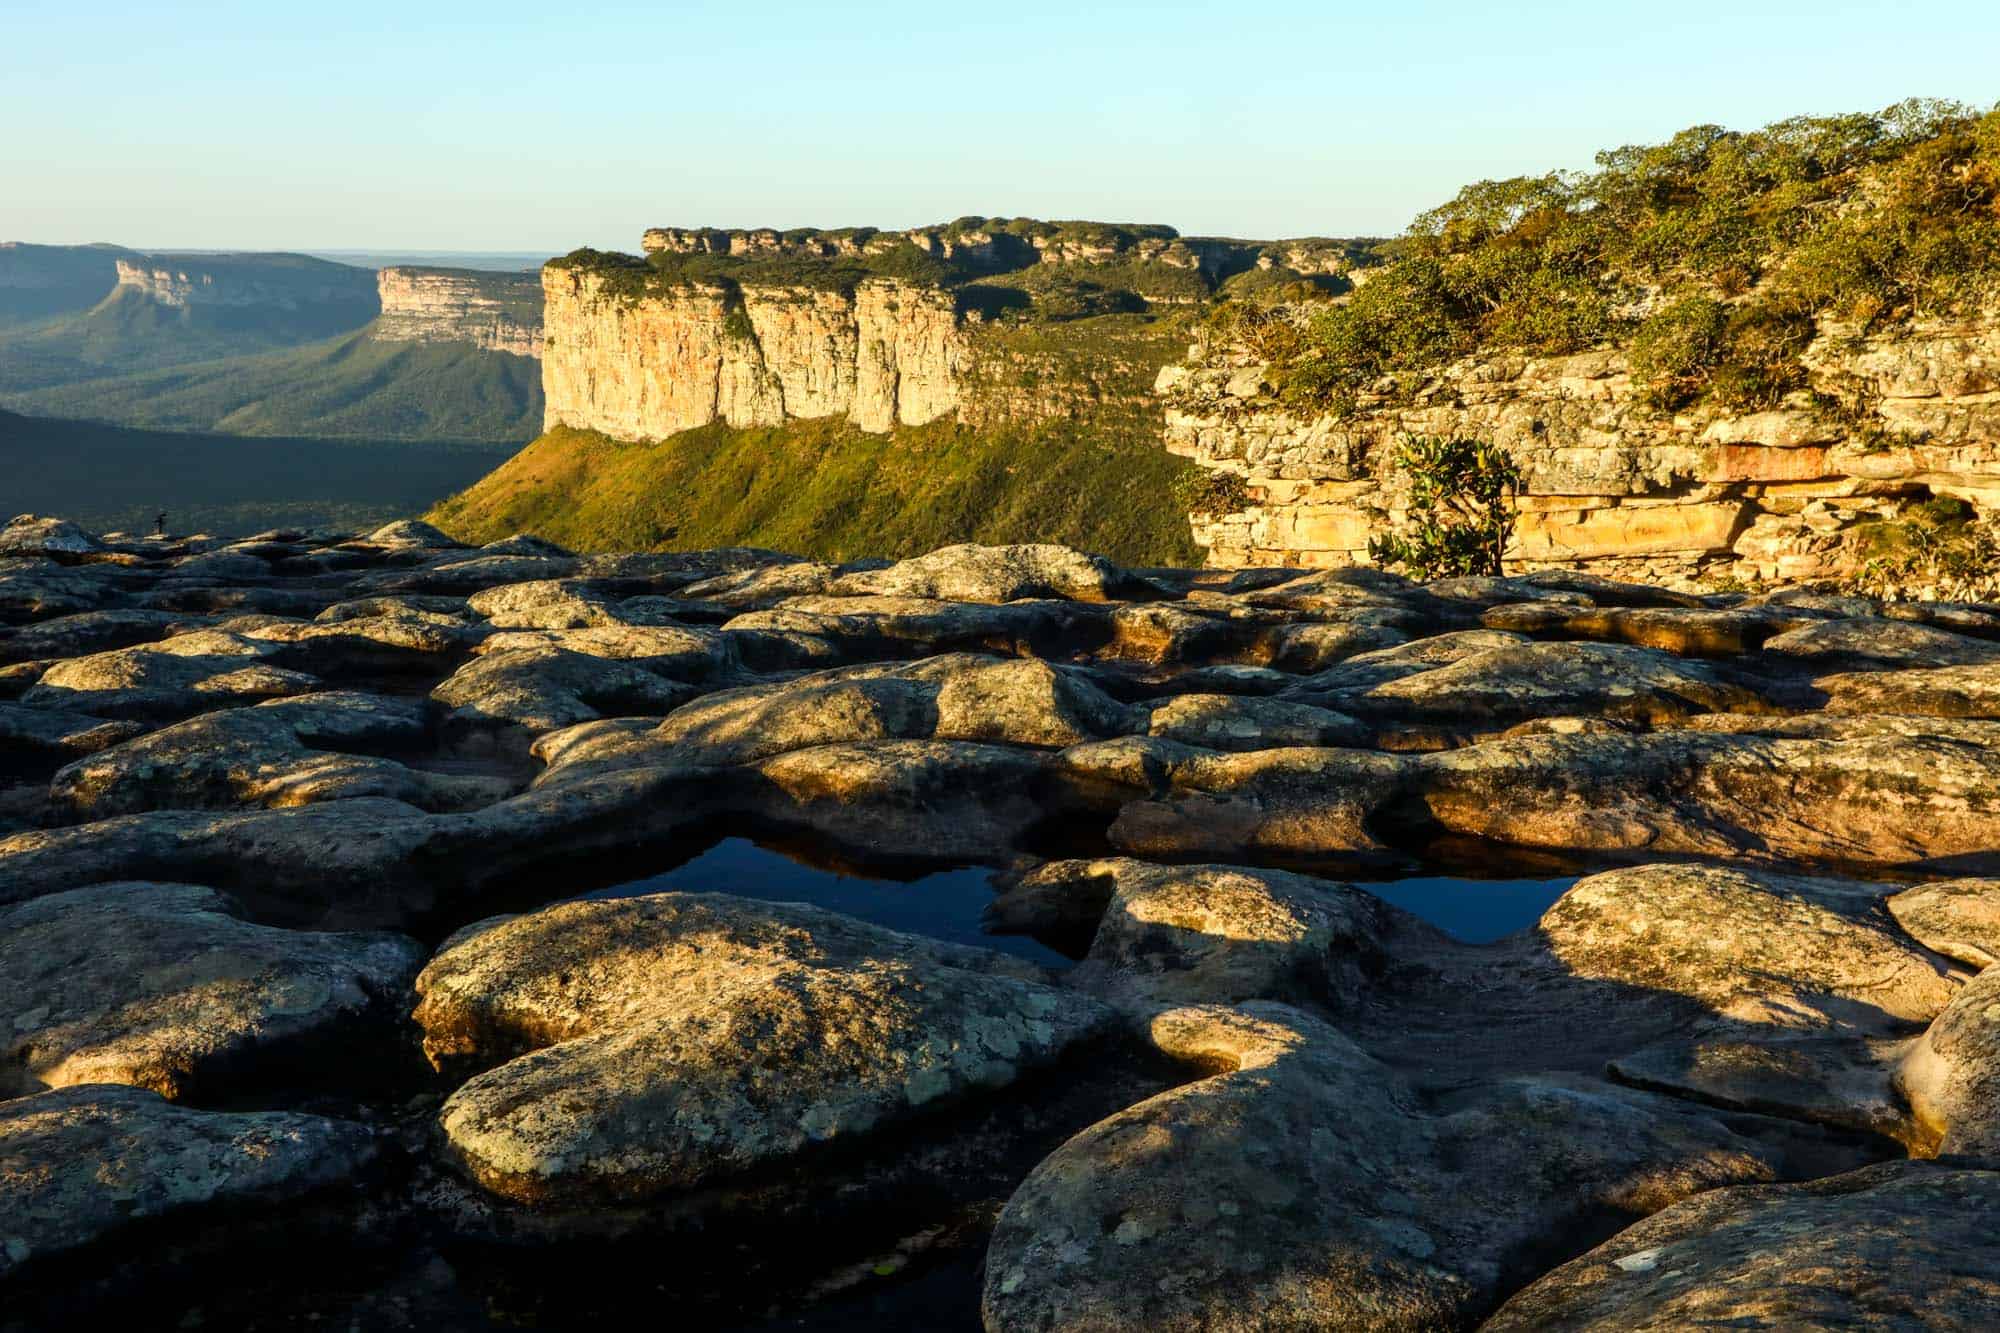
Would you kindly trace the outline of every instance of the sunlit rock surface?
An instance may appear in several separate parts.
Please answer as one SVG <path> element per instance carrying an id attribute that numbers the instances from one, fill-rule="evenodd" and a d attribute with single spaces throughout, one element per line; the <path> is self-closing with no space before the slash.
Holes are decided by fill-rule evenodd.
<path id="1" fill-rule="evenodd" d="M 1418 584 L 1374 569 L 1133 572 L 1064 547 L 957 548 L 837 568 L 749 550 L 581 557 L 526 535 L 474 549 L 418 522 L 369 533 L 123 539 L 38 517 L 10 525 L 0 560 L 0 1330 L 168 1307 L 222 1328 L 347 1310 L 355 1287 L 389 1326 L 562 1318 L 628 1323 L 671 1298 L 695 1320 L 746 1326 L 869 1300 L 875 1321 L 1033 1329 L 1676 1327 L 1707 1319 L 1889 1328 L 1915 1319 L 1921 1288 L 1981 1312 L 1992 1288 L 1972 1245 L 2000 1138 L 2000 998 L 1983 970 L 2000 955 L 2000 605 L 1663 590 L 1570 572 Z M 1503 894 L 1482 879 L 1547 888 L 1502 931 L 1472 932 L 1458 914 Z M 991 889 L 988 950 L 941 915 L 967 874 Z M 259 1220 L 296 1205 L 318 1239 L 288 1256 Z M 679 879 L 723 840 L 749 840 L 765 860 Z M 1433 878 L 1421 918 L 1380 881 Z"/>

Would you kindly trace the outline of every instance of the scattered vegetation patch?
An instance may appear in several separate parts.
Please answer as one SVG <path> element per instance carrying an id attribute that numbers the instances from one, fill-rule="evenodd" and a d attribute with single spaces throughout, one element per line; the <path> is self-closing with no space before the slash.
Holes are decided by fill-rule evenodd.
<path id="1" fill-rule="evenodd" d="M 1196 468 L 1175 478 L 1170 494 L 1176 505 L 1191 514 L 1212 516 L 1243 511 L 1250 503 L 1249 486 L 1240 473 Z"/>
<path id="2" fill-rule="evenodd" d="M 7 396 L 8 404 L 37 415 L 91 419 L 150 429 L 338 439 L 518 443 L 534 437 L 543 416 L 540 364 L 531 358 L 481 349 L 466 343 L 377 342 L 365 330 L 291 350 L 98 379 Z"/>
<path id="3" fill-rule="evenodd" d="M 241 536 L 276 527 L 329 526 L 360 531 L 416 512 L 489 471 L 506 453 L 489 445 L 255 438 L 131 429 L 87 422 L 40 419 L 0 411 L 0 473 L 5 473 L 9 512 L 59 513 L 95 530 L 152 531 L 154 516 L 165 510 L 173 532 Z"/>
<path id="4" fill-rule="evenodd" d="M 1972 505 L 1953 497 L 1939 497 L 1907 506 L 1897 518 L 1863 525 L 1855 534 L 1864 564 L 1853 582 L 1853 590 L 1869 595 L 1888 597 L 1908 588 L 1934 588 L 1940 596 L 1981 596 L 1991 591 L 2000 579 L 2000 540 L 1990 525 L 1981 523 Z"/>
<path id="5" fill-rule="evenodd" d="M 1505 451 L 1489 443 L 1459 438 L 1404 436 L 1396 446 L 1391 465 L 1409 487 L 1408 518 L 1404 531 L 1369 539 L 1370 559 L 1422 579 L 1501 574 L 1502 558 L 1512 527 L 1512 498 L 1522 484 L 1518 468 Z"/>

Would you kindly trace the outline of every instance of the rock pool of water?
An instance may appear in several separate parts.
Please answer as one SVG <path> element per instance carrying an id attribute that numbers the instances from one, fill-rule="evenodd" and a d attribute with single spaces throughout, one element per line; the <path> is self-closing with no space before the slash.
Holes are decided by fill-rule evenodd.
<path id="1" fill-rule="evenodd" d="M 1386 882 L 1362 882 L 1361 888 L 1433 924 L 1458 939 L 1469 943 L 1487 943 L 1536 924 L 1544 912 L 1582 876 L 1569 876 L 1546 879 L 1481 879 L 1450 877 L 1415 877 Z"/>
<path id="2" fill-rule="evenodd" d="M 729 837 L 666 871 L 590 892 L 586 897 L 611 898 L 661 892 L 722 892 L 771 901 L 802 901 L 892 928 L 957 943 L 1002 950 L 1057 969 L 1069 967 L 1073 960 L 1028 936 L 990 934 L 981 929 L 982 913 L 994 895 L 990 870 L 980 867 L 948 868 L 902 877 L 881 870 L 819 866 L 742 837 Z M 1440 876 L 1360 883 L 1361 887 L 1468 943 L 1484 943 L 1531 926 L 1580 876 L 1547 878 L 1488 879 Z"/>
<path id="3" fill-rule="evenodd" d="M 673 869 L 585 894 L 590 898 L 612 898 L 662 892 L 724 892 L 762 900 L 805 902 L 894 929 L 956 943 L 1005 951 L 1053 968 L 1067 968 L 1073 961 L 1029 937 L 988 935 L 981 928 L 981 914 L 994 895 L 989 869 L 978 867 L 945 869 L 904 879 L 812 865 L 738 836 L 723 840 Z"/>

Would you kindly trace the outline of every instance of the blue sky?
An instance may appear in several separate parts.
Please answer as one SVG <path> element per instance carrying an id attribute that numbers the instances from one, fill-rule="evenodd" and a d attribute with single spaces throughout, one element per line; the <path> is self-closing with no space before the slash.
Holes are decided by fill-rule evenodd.
<path id="1" fill-rule="evenodd" d="M 987 3 L 646 5 L 401 3 L 0 3 L 0 239 L 244 248 L 384 247 L 563 251 L 583 243 L 633 250 L 645 225 L 906 225 L 972 213 L 1168 222 L 1193 235 L 1389 234 L 1469 180 L 1586 165 L 1597 148 L 1660 138 L 1700 121 L 1746 128 L 1793 113 L 1871 109 L 1917 93 L 1992 104 L 2000 94 L 2000 2 L 1931 0 L 1919 8 L 1876 2 L 1613 4 L 1423 0 L 1370 4 Z"/>

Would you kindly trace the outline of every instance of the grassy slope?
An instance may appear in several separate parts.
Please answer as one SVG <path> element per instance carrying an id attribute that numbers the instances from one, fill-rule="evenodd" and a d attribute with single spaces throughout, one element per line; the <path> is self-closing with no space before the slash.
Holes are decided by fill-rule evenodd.
<path id="1" fill-rule="evenodd" d="M 80 422 L 37 419 L 0 411 L 0 475 L 5 477 L 0 521 L 18 512 L 58 513 L 99 529 L 151 530 L 153 515 L 165 508 L 176 531 L 204 530 L 238 536 L 275 526 L 315 525 L 368 526 L 413 513 L 485 473 L 505 451 L 484 447 L 397 443 L 340 443 L 321 440 L 249 439 L 136 430 Z"/>
<path id="2" fill-rule="evenodd" d="M 873 436 L 836 417 L 761 429 L 699 428 L 653 444 L 626 444 L 589 432 L 553 429 L 472 488 L 438 505 L 427 517 L 463 540 L 487 541 L 523 530 L 580 549 L 689 549 L 736 544 L 759 545 L 827 559 L 910 555 L 954 542 L 1050 541 L 1071 544 L 1135 564 L 1186 564 L 1198 559 L 1184 515 L 1166 499 L 1170 481 L 1188 466 L 1148 442 L 1123 442 L 1060 424 L 975 431 L 945 421 Z"/>
<path id="3" fill-rule="evenodd" d="M 96 419 L 155 429 L 329 438 L 519 442 L 534 436 L 542 416 L 540 366 L 533 359 L 461 344 L 377 343 L 365 331 L 286 351 L 155 371 L 11 395 L 10 405 L 35 414 Z"/>
<path id="4" fill-rule="evenodd" d="M 289 311 L 274 307 L 177 309 L 161 305 L 132 288 L 117 289 L 87 312 L 0 334 L 0 392 L 14 392 L 299 346 L 352 331 L 374 316 L 367 302 L 345 302 Z"/>

